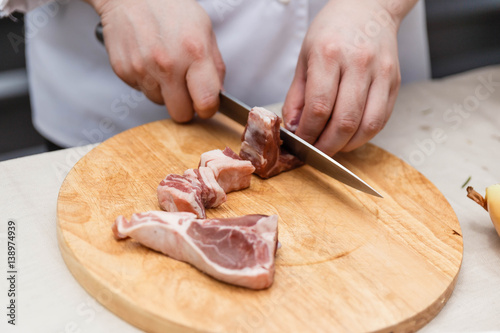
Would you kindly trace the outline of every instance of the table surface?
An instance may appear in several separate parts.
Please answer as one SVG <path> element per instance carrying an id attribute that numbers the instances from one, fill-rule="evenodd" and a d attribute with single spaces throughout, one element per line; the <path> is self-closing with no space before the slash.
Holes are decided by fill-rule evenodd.
<path id="1" fill-rule="evenodd" d="M 471 71 L 443 79 L 416 83 L 402 87 L 392 116 L 386 127 L 372 142 L 411 164 L 437 186 L 451 204 L 459 219 L 464 240 L 464 254 L 462 266 L 454 292 L 441 312 L 420 332 L 479 332 L 500 330 L 500 240 L 486 212 L 468 198 L 462 185 L 471 176 L 469 184 L 482 193 L 487 186 L 500 182 L 500 116 L 500 65 Z M 17 318 L 15 327 L 8 325 L 4 309 L 0 325 L 0 332 L 137 332 L 138 330 L 105 309 L 82 288 L 66 268 L 59 251 L 56 234 L 56 208 L 58 191 L 65 176 L 76 162 L 94 146 L 90 145 L 0 162 L 0 264 L 3 274 L 7 275 L 7 221 L 15 221 L 17 237 Z M 8 281 L 3 276 L 0 280 L 0 296 L 2 308 L 7 305 Z M 280 110 L 276 105 L 270 108 Z"/>

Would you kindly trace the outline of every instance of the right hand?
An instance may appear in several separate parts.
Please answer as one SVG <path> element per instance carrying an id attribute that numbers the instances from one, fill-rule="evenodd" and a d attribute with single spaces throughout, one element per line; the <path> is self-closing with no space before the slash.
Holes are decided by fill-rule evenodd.
<path id="1" fill-rule="evenodd" d="M 125 82 L 132 87 L 142 91 L 152 102 L 165 105 L 172 119 L 178 122 L 186 122 L 192 119 L 195 111 L 201 118 L 210 118 L 219 108 L 219 92 L 222 88 L 225 72 L 225 66 L 216 42 L 209 17 L 202 7 L 194 0 L 87 0 L 96 10 L 101 17 L 106 48 L 109 55 L 111 65 L 116 74 Z"/>

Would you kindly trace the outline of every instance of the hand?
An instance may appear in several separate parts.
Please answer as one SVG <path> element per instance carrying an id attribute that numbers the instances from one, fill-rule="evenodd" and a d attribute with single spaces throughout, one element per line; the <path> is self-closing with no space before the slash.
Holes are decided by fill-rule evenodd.
<path id="1" fill-rule="evenodd" d="M 225 72 L 225 67 L 212 30 L 210 18 L 199 4 L 194 0 L 87 0 L 100 15 L 103 26 L 103 33 L 112 68 L 119 77 L 130 86 L 140 90 L 152 101 L 159 104 L 165 104 L 172 119 L 178 122 L 185 122 L 191 120 L 195 112 L 202 118 L 209 118 L 217 111 L 219 104 L 219 92 L 222 88 Z"/>
<path id="2" fill-rule="evenodd" d="M 397 46 L 397 31 L 400 20 L 412 7 L 405 8 L 393 1 L 396 6 L 388 10 L 376 1 L 331 0 L 322 10 L 313 21 L 304 40 L 293 81 L 287 95 L 283 108 L 283 115 L 285 126 L 307 141 L 331 156 L 340 151 L 350 151 L 364 144 L 379 132 L 387 122 L 394 106 L 400 83 L 400 76 Z"/>

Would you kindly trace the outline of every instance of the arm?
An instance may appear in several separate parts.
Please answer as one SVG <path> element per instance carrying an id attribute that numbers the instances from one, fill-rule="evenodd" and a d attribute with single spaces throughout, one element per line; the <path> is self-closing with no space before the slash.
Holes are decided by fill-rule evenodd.
<path id="1" fill-rule="evenodd" d="M 113 70 L 127 84 L 142 91 L 151 100 L 159 104 L 165 104 L 173 120 L 183 122 L 191 120 L 196 112 L 200 117 L 207 118 L 211 116 L 217 111 L 219 103 L 218 94 L 222 87 L 225 71 L 224 64 L 218 48 L 208 15 L 195 0 L 145 0 L 141 1 L 131 0 L 87 0 L 101 17 L 105 42 Z"/>
<path id="2" fill-rule="evenodd" d="M 397 47 L 397 32 L 401 21 L 418 0 L 330 0 L 313 21 L 304 40 L 298 61 L 295 75 L 283 106 L 284 125 L 331 156 L 339 151 L 349 151 L 362 145 L 372 138 L 383 128 L 390 116 L 396 99 L 400 83 L 400 76 Z"/>

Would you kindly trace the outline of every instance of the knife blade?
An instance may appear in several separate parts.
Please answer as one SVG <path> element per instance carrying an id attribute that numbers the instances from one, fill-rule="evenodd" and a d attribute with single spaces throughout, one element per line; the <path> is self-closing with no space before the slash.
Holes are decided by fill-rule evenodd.
<path id="1" fill-rule="evenodd" d="M 359 177 L 329 156 L 293 133 L 280 126 L 280 137 L 283 143 L 283 147 L 289 152 L 297 157 L 302 161 L 323 173 L 345 184 L 363 192 L 382 198 L 379 193 Z M 220 103 L 219 112 L 225 115 L 244 126 L 246 125 L 249 113 L 251 108 L 226 92 L 220 91 Z"/>

